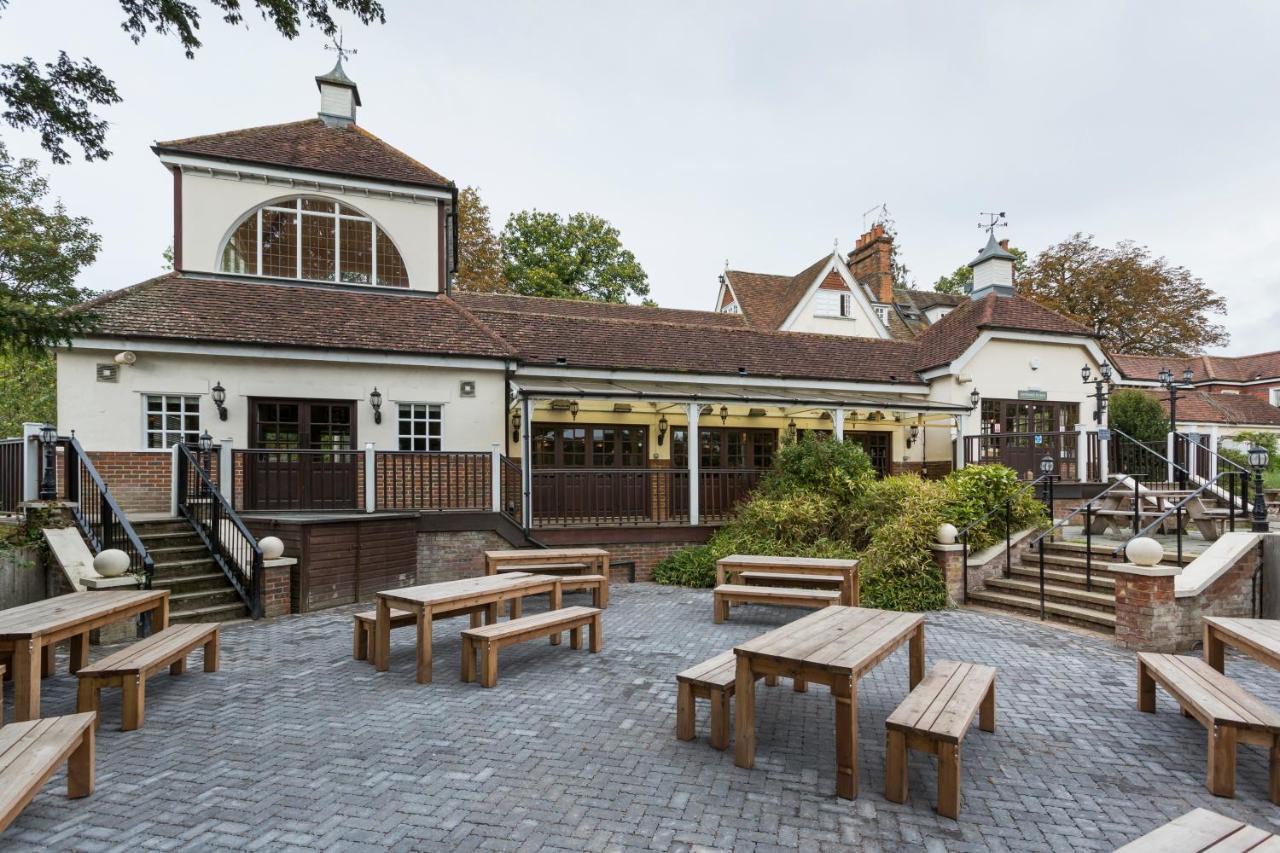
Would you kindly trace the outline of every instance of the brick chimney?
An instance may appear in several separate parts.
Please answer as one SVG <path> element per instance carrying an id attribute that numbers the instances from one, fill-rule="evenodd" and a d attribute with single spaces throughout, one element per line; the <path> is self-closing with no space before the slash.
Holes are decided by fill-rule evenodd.
<path id="1" fill-rule="evenodd" d="M 878 303 L 889 304 L 894 303 L 893 290 L 893 279 L 891 259 L 892 253 L 892 237 L 887 234 L 882 224 L 874 224 L 869 231 L 858 238 L 853 251 L 849 253 L 848 260 L 854 278 L 869 285 L 873 300 Z"/>

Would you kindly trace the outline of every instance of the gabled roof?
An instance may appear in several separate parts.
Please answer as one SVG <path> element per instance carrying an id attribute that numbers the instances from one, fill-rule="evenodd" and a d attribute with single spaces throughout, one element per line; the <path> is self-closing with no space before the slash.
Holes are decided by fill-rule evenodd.
<path id="1" fill-rule="evenodd" d="M 1275 378 L 1280 380 L 1280 350 L 1236 357 L 1200 355 L 1185 357 L 1147 356 L 1111 354 L 1113 363 L 1126 379 L 1142 381 L 1156 381 L 1161 369 L 1167 367 L 1178 377 L 1187 366 L 1193 369 L 1193 382 L 1248 382 Z"/>
<path id="2" fill-rule="evenodd" d="M 99 334 L 116 337 L 332 349 L 501 358 L 512 358 L 515 353 L 450 299 L 427 293 L 346 288 L 323 285 L 289 284 L 261 280 L 249 281 L 171 273 L 99 297 L 84 305 L 100 317 Z"/>
<path id="3" fill-rule="evenodd" d="M 753 328 L 772 331 L 779 329 L 824 266 L 831 261 L 832 256 L 828 253 L 794 276 L 782 276 L 733 270 L 725 270 L 725 276 L 736 298 L 740 310 L 747 323 Z"/>
<path id="4" fill-rule="evenodd" d="M 152 150 L 158 154 L 176 154 L 270 166 L 339 176 L 363 178 L 442 189 L 450 188 L 452 184 L 448 179 L 355 124 L 329 127 L 318 117 L 295 122 L 251 128 L 155 143 Z"/>
<path id="5" fill-rule="evenodd" d="M 948 364 L 965 352 L 984 330 L 991 329 L 1033 332 L 1094 338 L 1093 331 L 1060 314 L 1020 295 L 1002 296 L 992 293 L 978 300 L 967 300 L 925 330 L 917 339 L 920 350 L 916 368 L 922 371 Z"/>
<path id="6" fill-rule="evenodd" d="M 1247 426 L 1280 426 L 1280 407 L 1272 406 L 1264 400 L 1245 394 L 1214 393 L 1198 390 L 1180 392 L 1178 399 L 1178 418 L 1180 423 L 1191 422 Z M 1167 415 L 1169 411 L 1168 395 L 1153 389 L 1146 393 L 1159 400 Z"/>
<path id="7" fill-rule="evenodd" d="M 742 315 L 720 312 L 650 307 L 638 305 L 489 293 L 474 293 L 458 292 L 452 298 L 459 304 L 472 311 L 486 310 L 600 319 L 626 319 L 644 321 L 677 322 L 726 328 L 744 328 L 748 325 Z"/>

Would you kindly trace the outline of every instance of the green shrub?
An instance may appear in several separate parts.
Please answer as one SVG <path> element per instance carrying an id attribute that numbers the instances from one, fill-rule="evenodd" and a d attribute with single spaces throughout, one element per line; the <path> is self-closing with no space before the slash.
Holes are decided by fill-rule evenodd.
<path id="1" fill-rule="evenodd" d="M 879 524 L 872 530 L 870 543 L 862 553 L 859 566 L 861 602 L 864 606 L 909 611 L 941 609 L 948 603 L 945 582 L 934 561 L 931 549 L 946 501 L 946 486 L 910 474 L 886 478 L 875 485 L 874 492 L 883 494 L 885 506 L 879 507 Z"/>
<path id="2" fill-rule="evenodd" d="M 816 438 L 811 435 L 806 435 L 797 441 L 784 444 L 777 453 L 773 469 L 761 484 L 760 491 L 773 496 L 803 492 L 822 495 L 843 506 L 852 504 L 875 479 L 874 470 L 866 453 L 857 444 Z"/>
<path id="3" fill-rule="evenodd" d="M 656 583 L 697 588 L 710 588 L 714 586 L 716 557 L 708 543 L 674 552 L 663 559 L 654 568 L 652 578 Z"/>
<path id="4" fill-rule="evenodd" d="M 1010 468 L 997 465 L 974 465 L 951 473 L 943 481 L 945 492 L 945 502 L 941 517 L 961 530 L 992 515 L 969 532 L 969 544 L 971 551 L 981 550 L 1004 538 L 1006 531 L 1006 516 L 999 508 L 1010 502 L 1008 528 L 1014 532 L 1031 527 L 1040 527 L 1047 524 L 1048 516 L 1044 506 Z"/>
<path id="5" fill-rule="evenodd" d="M 1109 424 L 1140 442 L 1162 444 L 1166 441 L 1169 428 L 1169 421 L 1161 405 L 1155 398 L 1140 390 L 1128 389 L 1112 391 L 1109 400 Z"/>

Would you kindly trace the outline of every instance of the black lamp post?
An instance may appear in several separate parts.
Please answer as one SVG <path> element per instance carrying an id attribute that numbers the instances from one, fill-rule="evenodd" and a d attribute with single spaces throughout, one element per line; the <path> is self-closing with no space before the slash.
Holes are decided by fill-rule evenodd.
<path id="1" fill-rule="evenodd" d="M 1053 517 L 1054 491 L 1054 482 L 1056 478 L 1056 470 L 1057 462 L 1052 455 L 1046 453 L 1039 462 L 1040 473 L 1045 481 L 1046 504 L 1051 521 Z"/>
<path id="2" fill-rule="evenodd" d="M 1110 363 L 1104 362 L 1100 367 L 1100 376 L 1093 378 L 1090 366 L 1086 364 L 1081 370 L 1082 381 L 1086 384 L 1093 383 L 1095 388 L 1094 394 L 1088 396 L 1096 401 L 1094 419 L 1097 424 L 1101 425 L 1103 417 L 1107 409 L 1110 388 L 1113 371 Z"/>
<path id="3" fill-rule="evenodd" d="M 1263 476 L 1263 472 L 1269 465 L 1269 453 L 1266 448 L 1258 445 L 1252 445 L 1247 453 L 1249 463 L 1254 471 L 1254 483 L 1255 489 L 1252 524 L 1251 528 L 1252 532 L 1263 533 L 1269 532 Z"/>
<path id="4" fill-rule="evenodd" d="M 56 453 L 57 431 L 55 426 L 46 423 L 40 428 L 39 437 L 42 447 L 44 464 L 39 490 L 39 498 L 43 501 L 51 501 L 57 498 L 56 471 Z"/>
<path id="5" fill-rule="evenodd" d="M 1179 390 L 1187 390 L 1192 388 L 1191 382 L 1194 376 L 1193 370 L 1189 367 L 1185 368 L 1181 377 L 1181 382 L 1177 381 L 1169 368 L 1165 367 L 1158 373 L 1158 379 L 1169 395 L 1170 417 L 1170 431 L 1174 436 L 1174 464 L 1177 470 L 1177 477 L 1180 488 L 1186 488 L 1186 472 L 1185 467 L 1177 463 L 1177 402 Z"/>

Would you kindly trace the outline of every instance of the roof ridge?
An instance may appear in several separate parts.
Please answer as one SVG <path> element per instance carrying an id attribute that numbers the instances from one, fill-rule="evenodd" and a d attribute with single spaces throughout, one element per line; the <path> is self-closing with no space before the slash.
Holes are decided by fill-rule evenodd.
<path id="1" fill-rule="evenodd" d="M 157 147 L 167 147 L 188 144 L 193 142 L 225 137 L 238 134 L 274 128 L 303 125 L 312 122 L 322 122 L 320 118 L 313 117 L 287 122 L 278 122 L 206 134 L 200 134 L 182 138 L 163 141 L 156 141 L 152 143 Z"/>
<path id="2" fill-rule="evenodd" d="M 493 341 L 499 345 L 513 357 L 519 358 L 519 352 L 512 345 L 484 323 L 469 310 L 459 303 L 446 293 L 442 293 L 438 298 L 443 299 L 462 315 L 470 323 L 476 326 Z"/>
<path id="3" fill-rule="evenodd" d="M 728 316 L 722 312 L 696 308 L 680 308 L 622 302 L 608 302 L 590 299 L 578 299 L 566 297 L 548 297 L 523 294 L 492 292 L 473 292 L 461 291 L 456 294 L 457 297 L 492 297 L 543 301 L 564 304 L 574 304 L 597 305 L 607 307 L 619 307 L 649 311 L 677 311 L 723 317 Z M 489 310 L 504 310 L 502 309 L 485 309 Z"/>

